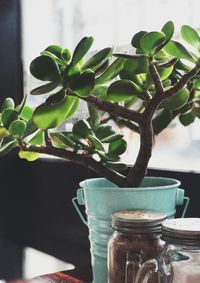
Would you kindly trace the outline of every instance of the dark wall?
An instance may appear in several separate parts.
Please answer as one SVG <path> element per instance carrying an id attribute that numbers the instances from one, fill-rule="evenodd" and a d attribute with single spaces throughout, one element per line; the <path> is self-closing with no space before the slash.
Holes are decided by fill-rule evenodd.
<path id="1" fill-rule="evenodd" d="M 18 0 L 1 0 L 0 3 L 0 104 L 4 99 L 5 97 L 9 96 L 13 97 L 16 103 L 20 101 L 23 93 L 23 80 L 21 59 L 20 20 L 20 9 Z M 12 171 L 13 168 L 7 168 L 8 170 L 4 172 L 3 169 L 5 165 L 3 160 L 0 160 L 0 256 L 0 277 L 16 277 L 21 275 L 22 249 L 18 243 L 11 238 L 13 237 L 7 238 L 7 232 L 5 228 L 5 223 L 15 234 L 13 223 L 12 219 L 14 219 L 18 208 L 13 209 L 14 200 L 15 196 L 10 191 L 12 187 L 15 187 L 15 170 Z M 6 182 L 10 179 L 9 183 Z"/>
<path id="2" fill-rule="evenodd" d="M 18 0 L 1 0 L 0 3 L 0 65 L 0 104 L 4 98 L 10 96 L 14 98 L 16 102 L 19 102 L 22 96 L 23 92 L 23 77 L 22 73 L 21 50 L 21 44 L 20 21 L 20 5 Z"/>

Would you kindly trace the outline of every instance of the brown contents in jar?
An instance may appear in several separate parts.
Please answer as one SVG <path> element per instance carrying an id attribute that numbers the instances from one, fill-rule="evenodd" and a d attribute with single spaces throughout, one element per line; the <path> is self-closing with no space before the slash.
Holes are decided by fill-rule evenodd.
<path id="1" fill-rule="evenodd" d="M 109 274 L 108 283 L 134 283 L 136 275 L 141 264 L 150 259 L 158 259 L 163 251 L 164 245 L 164 241 L 160 240 L 161 234 L 161 228 L 160 221 L 157 227 L 154 223 L 153 230 L 151 225 L 143 223 L 138 226 L 139 222 L 135 223 L 129 223 L 128 227 L 124 221 L 121 228 L 120 222 L 118 219 L 117 225 L 113 224 L 115 231 L 109 242 L 108 247 L 109 258 L 108 263 Z M 153 273 L 149 278 L 148 283 L 158 283 L 157 273 Z M 142 216 L 143 221 L 145 217 L 140 213 L 138 217 Z M 124 220 L 124 217 L 127 221 L 127 218 L 122 216 Z"/>

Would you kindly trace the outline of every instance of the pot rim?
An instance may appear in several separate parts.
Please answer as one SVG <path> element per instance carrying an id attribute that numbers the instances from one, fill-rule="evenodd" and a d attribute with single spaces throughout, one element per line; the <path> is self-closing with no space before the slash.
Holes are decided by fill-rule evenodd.
<path id="1" fill-rule="evenodd" d="M 166 185 L 152 186 L 132 187 L 123 188 L 119 187 L 105 178 L 92 178 L 84 180 L 79 183 L 80 187 L 84 189 L 95 190 L 105 190 L 110 191 L 114 189 L 117 191 L 115 192 L 128 191 L 144 191 L 148 190 L 149 191 L 162 190 L 178 188 L 181 184 L 181 183 L 179 180 L 171 178 L 163 177 L 149 176 L 147 176 L 143 179 L 147 180 L 158 179 L 161 181 L 163 180 L 167 181 L 167 180 L 172 182 L 172 184 Z M 95 185 L 91 183 L 94 181 L 101 181 L 99 180 L 105 181 L 105 180 L 113 186 L 107 186 Z"/>

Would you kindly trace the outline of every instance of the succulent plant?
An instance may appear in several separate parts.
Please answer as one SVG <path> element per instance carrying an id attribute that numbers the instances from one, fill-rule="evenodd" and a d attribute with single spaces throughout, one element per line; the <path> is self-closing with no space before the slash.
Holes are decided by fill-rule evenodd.
<path id="1" fill-rule="evenodd" d="M 198 32 L 191 27 L 186 25 L 182 26 L 180 34 L 183 40 L 191 47 L 191 52 L 179 42 L 172 39 L 174 32 L 174 23 L 169 21 L 162 27 L 161 31 L 140 31 L 134 35 L 131 42 L 133 49 L 132 54 L 122 53 L 113 53 L 113 48 L 107 47 L 88 58 L 88 52 L 92 45 L 93 37 L 84 37 L 78 44 L 72 54 L 68 49 L 55 45 L 49 46 L 36 58 L 30 63 L 30 72 L 36 79 L 46 82 L 31 91 L 30 95 L 44 95 L 44 102 L 34 109 L 27 104 L 26 95 L 20 105 L 16 105 L 11 98 L 6 98 L 1 107 L 0 130 L 0 155 L 4 155 L 14 148 L 19 148 L 19 157 L 32 161 L 38 159 L 41 154 L 47 154 L 63 158 L 84 165 L 122 187 L 126 186 L 135 187 L 139 186 L 146 173 L 149 160 L 152 153 L 152 148 L 155 137 L 167 127 L 174 118 L 178 117 L 181 124 L 188 127 L 196 118 L 200 118 L 200 38 Z M 113 120 L 119 126 L 127 127 L 140 135 L 140 149 L 134 165 L 128 170 L 125 164 L 120 162 L 120 157 L 132 143 L 127 144 L 122 134 L 108 124 L 108 120 Z M 59 131 L 59 126 L 73 116 L 78 109 L 81 99 L 88 106 L 88 118 L 77 121 L 73 126 L 72 131 Z"/>

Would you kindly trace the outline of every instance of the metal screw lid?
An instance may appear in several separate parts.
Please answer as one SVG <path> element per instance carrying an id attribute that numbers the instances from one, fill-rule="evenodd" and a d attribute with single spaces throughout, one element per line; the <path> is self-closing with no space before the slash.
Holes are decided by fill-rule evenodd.
<path id="1" fill-rule="evenodd" d="M 163 236 L 166 237 L 184 239 L 196 239 L 200 240 L 200 218 L 179 218 L 175 219 L 165 220 L 162 225 Z"/>
<path id="2" fill-rule="evenodd" d="M 149 230 L 151 228 L 154 230 L 161 230 L 161 224 L 167 217 L 165 214 L 160 212 L 147 210 L 122 210 L 116 212 L 112 214 L 112 227 L 117 230 L 120 229 L 127 228 L 131 229 L 132 228 L 145 228 Z"/>

